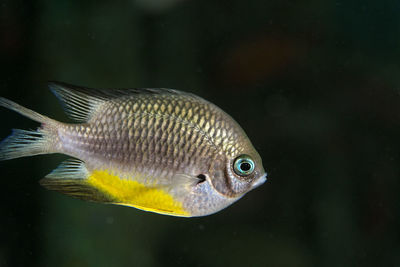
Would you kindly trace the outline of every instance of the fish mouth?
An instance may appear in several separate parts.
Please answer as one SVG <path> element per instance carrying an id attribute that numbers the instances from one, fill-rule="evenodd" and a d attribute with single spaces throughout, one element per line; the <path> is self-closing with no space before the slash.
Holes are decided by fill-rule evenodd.
<path id="1" fill-rule="evenodd" d="M 267 181 L 267 173 L 266 173 L 258 179 L 252 186 L 252 190 L 253 189 L 258 187 Z"/>

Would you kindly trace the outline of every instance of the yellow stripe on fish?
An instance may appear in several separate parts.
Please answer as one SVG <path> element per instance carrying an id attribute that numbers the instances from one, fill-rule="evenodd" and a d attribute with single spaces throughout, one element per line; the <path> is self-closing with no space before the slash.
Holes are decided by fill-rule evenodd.
<path id="1" fill-rule="evenodd" d="M 177 201 L 169 194 L 165 191 L 159 188 L 144 185 L 136 181 L 122 179 L 117 176 L 109 174 L 109 171 L 100 171 L 96 170 L 91 173 L 87 179 L 87 183 L 102 192 L 109 195 L 115 204 L 134 207 L 142 210 L 160 213 L 162 214 L 180 216 L 191 216 L 188 212 L 184 210 L 181 203 Z"/>

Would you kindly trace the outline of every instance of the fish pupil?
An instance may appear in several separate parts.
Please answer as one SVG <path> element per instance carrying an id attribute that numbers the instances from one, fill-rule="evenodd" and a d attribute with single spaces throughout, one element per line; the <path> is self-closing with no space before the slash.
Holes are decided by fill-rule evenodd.
<path id="1" fill-rule="evenodd" d="M 244 162 L 240 164 L 240 169 L 245 172 L 249 171 L 251 168 L 251 167 L 250 163 L 246 162 Z"/>

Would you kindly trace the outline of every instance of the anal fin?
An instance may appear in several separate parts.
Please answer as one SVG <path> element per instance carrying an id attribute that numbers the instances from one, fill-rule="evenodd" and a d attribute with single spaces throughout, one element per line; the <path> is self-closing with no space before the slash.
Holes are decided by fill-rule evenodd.
<path id="1" fill-rule="evenodd" d="M 108 203 L 116 201 L 110 196 L 105 194 L 87 182 L 87 179 L 89 175 L 89 172 L 86 168 L 84 162 L 74 159 L 63 161 L 55 170 L 39 181 L 42 186 L 50 190 L 56 191 L 63 194 L 76 198 L 89 201 Z"/>

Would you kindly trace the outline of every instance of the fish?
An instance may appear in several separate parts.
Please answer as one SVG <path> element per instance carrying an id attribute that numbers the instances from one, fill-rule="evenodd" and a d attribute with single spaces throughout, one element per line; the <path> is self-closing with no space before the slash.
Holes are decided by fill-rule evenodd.
<path id="1" fill-rule="evenodd" d="M 194 94 L 171 89 L 96 89 L 72 85 L 60 82 L 49 82 L 48 86 L 58 99 L 72 122 L 61 122 L 31 110 L 3 97 L 0 98 L 0 106 L 12 110 L 41 124 L 37 130 L 26 130 L 14 129 L 11 135 L 0 142 L 0 160 L 5 160 L 36 155 L 59 153 L 70 157 L 38 182 L 46 188 L 76 198 L 88 201 L 126 206 L 160 214 L 182 217 L 196 217 L 209 215 L 220 211 L 235 202 L 248 192 L 264 183 L 267 177 L 261 158 L 244 131 L 234 119 L 215 105 Z"/>

